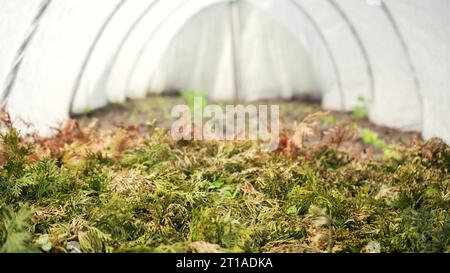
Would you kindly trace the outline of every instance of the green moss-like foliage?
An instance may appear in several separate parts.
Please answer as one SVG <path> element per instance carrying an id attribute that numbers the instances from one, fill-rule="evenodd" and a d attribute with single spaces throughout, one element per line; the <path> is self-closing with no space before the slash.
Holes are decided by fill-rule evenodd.
<path id="1" fill-rule="evenodd" d="M 380 246 L 382 252 L 448 252 L 450 243 L 449 201 L 450 197 L 450 148 L 438 140 L 433 140 L 420 147 L 409 148 L 398 158 L 377 158 L 360 160 L 329 146 L 288 157 L 261 152 L 254 143 L 220 143 L 173 142 L 165 132 L 158 131 L 125 149 L 113 141 L 99 152 L 94 152 L 93 141 L 71 142 L 58 154 L 36 155 L 38 148 L 19 139 L 17 132 L 12 130 L 1 136 L 0 203 L 0 251 L 11 252 L 45 251 L 50 252 L 323 252 L 356 252 L 367 251 L 367 245 L 374 242 Z M 116 157 L 119 151 L 110 151 L 120 146 L 121 157 Z M 75 156 L 72 152 L 86 149 Z"/>

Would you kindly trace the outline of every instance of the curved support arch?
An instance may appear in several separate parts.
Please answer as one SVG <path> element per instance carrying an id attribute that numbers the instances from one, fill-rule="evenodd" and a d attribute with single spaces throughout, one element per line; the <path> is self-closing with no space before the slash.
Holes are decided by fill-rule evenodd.
<path id="1" fill-rule="evenodd" d="M 151 56 L 155 66 L 153 70 L 145 69 L 147 62 L 138 63 L 142 68 L 136 68 L 136 73 L 131 74 L 130 83 L 134 87 L 130 90 L 142 90 L 142 93 L 133 96 L 142 96 L 148 92 L 157 94 L 166 91 L 170 92 L 180 90 L 203 90 L 209 98 L 229 100 L 235 97 L 236 84 L 240 83 L 236 76 L 239 72 L 240 56 L 240 50 L 233 50 L 233 39 L 238 39 L 238 28 L 235 28 L 236 33 L 232 33 L 232 25 L 231 10 L 231 2 L 227 1 L 206 6 L 194 13 L 183 23 L 174 28 L 170 27 L 170 31 L 165 31 L 163 26 L 154 37 L 149 45 L 148 52 L 154 52 L 152 45 L 156 44 L 158 49 L 163 48 L 158 56 Z M 175 13 L 174 18 L 180 19 Z M 163 47 L 166 42 L 168 47 Z M 232 62 L 236 61 L 236 65 Z"/>
<path id="2" fill-rule="evenodd" d="M 341 77 L 338 66 L 330 46 L 328 43 L 326 38 L 312 16 L 306 11 L 298 1 L 293 0 L 289 0 L 295 7 L 295 8 L 305 16 L 317 32 L 326 50 L 331 62 L 340 94 L 341 106 L 342 109 L 346 109 L 345 101 L 346 100 Z M 346 15 L 344 11 L 339 7 L 337 3 L 332 0 L 327 0 L 338 12 L 346 23 L 355 38 L 364 58 L 367 63 L 367 69 L 370 81 L 370 88 L 372 95 L 374 91 L 373 72 L 369 63 L 369 57 L 367 51 L 356 30 L 353 26 L 350 20 Z M 115 63 L 118 55 L 120 55 L 122 49 L 128 38 L 134 30 L 148 14 L 152 8 L 156 5 L 158 1 L 153 1 L 144 11 L 133 24 L 130 28 L 127 33 L 122 39 L 113 59 L 113 64 L 106 67 L 107 71 L 107 79 L 109 79 L 111 70 Z M 131 79 L 136 72 L 136 68 L 148 45 L 152 39 L 152 37 L 150 37 L 141 49 L 134 62 L 130 73 L 127 79 L 127 87 L 125 90 L 130 86 Z M 163 20 L 158 26 L 151 36 L 153 36 L 164 23 L 168 20 Z M 395 27 L 395 21 L 393 22 L 391 17 L 387 16 L 391 19 L 391 22 L 398 33 L 398 28 Z M 93 51 L 90 51 L 86 60 L 87 63 L 89 58 Z M 86 63 L 80 75 L 80 80 L 82 77 L 86 64 Z M 218 3 L 230 2 L 225 0 L 223 1 L 215 1 Z M 410 60 L 410 66 L 413 72 L 414 71 Z M 176 7 L 174 12 L 180 8 L 180 6 Z M 79 88 L 79 84 L 78 82 L 76 89 L 77 91 Z M 92 47 L 98 42 L 97 38 Z M 182 3 L 181 5 L 186 4 L 189 0 Z M 404 49 L 406 45 L 402 43 Z M 169 13 L 168 18 L 172 17 Z M 112 19 L 109 17 L 108 22 Z M 386 8 L 383 3 L 384 10 Z M 101 34 L 104 29 L 102 27 Z M 71 103 L 73 106 L 73 98 Z M 214 3 L 210 3 L 212 6 Z M 105 29 L 107 22 L 104 27 Z"/>
<path id="3" fill-rule="evenodd" d="M 81 81 L 83 77 L 87 67 L 97 45 L 106 29 L 109 25 L 115 16 L 123 6 L 127 0 L 121 0 L 111 12 L 111 13 L 106 19 L 104 23 L 101 27 L 96 36 L 87 53 L 86 57 L 85 57 L 79 73 L 78 74 L 76 82 L 71 95 L 69 112 L 70 113 L 74 107 L 75 98 L 80 88 Z"/>
<path id="4" fill-rule="evenodd" d="M 140 51 L 142 47 L 142 36 L 149 32 L 151 33 L 155 31 L 155 28 L 159 28 L 160 21 L 167 16 L 167 11 L 177 7 L 185 1 L 181 0 L 166 1 L 154 0 L 152 4 L 145 13 L 142 13 L 140 18 L 136 20 L 129 32 L 123 39 L 118 49 L 118 53 L 113 60 L 108 73 L 106 84 L 106 91 L 108 99 L 112 102 L 122 102 L 126 100 L 128 90 L 127 85 L 127 77 L 123 75 L 128 75 L 133 68 L 133 62 L 136 58 L 136 52 Z"/>
<path id="5" fill-rule="evenodd" d="M 78 74 L 83 64 L 83 60 L 98 32 L 119 1 L 101 0 L 93 2 L 64 0 L 52 1 L 46 10 L 45 15 L 41 17 L 39 28 L 35 31 L 32 41 L 28 44 L 26 58 L 24 58 L 14 86 L 11 91 L 6 109 L 10 114 L 15 126 L 22 130 L 24 134 L 35 131 L 42 136 L 48 136 L 54 133 L 53 128 L 57 128 L 60 124 L 69 118 L 71 93 L 76 83 Z M 23 123 L 33 124 L 32 128 Z M 70 47 L 70 52 L 66 51 Z"/>
<path id="6" fill-rule="evenodd" d="M 338 66 L 331 48 L 326 39 L 326 38 L 312 16 L 296 0 L 288 0 L 293 6 L 297 10 L 304 16 L 305 16 L 315 30 L 327 52 L 327 55 L 333 68 L 339 92 L 340 93 L 341 109 L 346 109 L 345 102 L 345 95 L 343 89 L 342 81 Z M 132 34 L 154 7 L 158 4 L 158 0 L 151 3 L 141 14 L 128 30 L 124 37 L 122 37 L 121 41 L 115 52 L 111 63 L 106 66 L 106 80 L 103 81 L 107 84 L 111 78 L 111 72 L 117 64 L 117 59 L 123 51 L 125 45 Z M 128 73 L 126 84 L 127 87 L 122 88 L 122 95 L 115 99 L 110 97 L 110 101 L 123 101 L 126 96 L 123 92 L 127 92 L 132 81 L 131 80 L 137 69 L 138 64 L 141 60 L 141 58 L 145 53 L 146 49 L 153 37 L 169 18 L 171 18 L 171 14 L 169 14 L 166 19 L 159 23 L 157 28 L 152 33 L 135 58 L 135 60 Z M 226 3 L 230 0 L 216 0 L 218 1 L 209 2 L 208 6 L 214 5 L 216 3 Z M 173 12 L 175 13 L 185 4 L 189 2 L 189 0 L 182 2 L 181 6 L 177 6 Z M 136 97 L 143 97 L 142 93 Z M 72 99 L 72 106 L 74 102 L 74 99 Z M 83 110 L 78 109 L 78 112 Z M 141 91 L 145 93 L 145 90 Z M 106 28 L 107 23 L 105 25 Z"/>
<path id="7" fill-rule="evenodd" d="M 369 109 L 369 116 L 375 123 L 404 130 L 420 130 L 420 125 L 421 107 L 419 101 L 415 95 L 416 86 L 414 80 L 411 76 L 411 68 L 403 46 L 393 25 L 382 6 L 371 6 L 364 2 L 356 0 L 349 0 L 345 1 L 337 1 L 342 10 L 353 24 L 356 31 L 365 47 L 369 58 L 375 87 L 373 95 L 376 97 L 371 101 Z M 361 22 L 356 25 L 355 22 Z"/>
<path id="8" fill-rule="evenodd" d="M 39 3 L 39 7 L 32 21 L 26 36 L 23 40 L 18 50 L 15 55 L 13 65 L 8 74 L 4 89 L 1 90 L 0 106 L 4 107 L 6 106 L 8 98 L 16 80 L 17 74 L 22 64 L 23 59 L 26 53 L 28 46 L 32 40 L 39 26 L 40 21 L 48 7 L 51 3 L 51 0 L 44 0 Z"/>
<path id="9" fill-rule="evenodd" d="M 75 92 L 71 104 L 71 112 L 80 113 L 84 111 L 85 104 L 96 102 L 91 108 L 98 108 L 106 105 L 108 101 L 107 94 L 107 88 L 106 86 L 111 79 L 111 73 L 116 64 L 118 57 L 122 52 L 124 46 L 137 27 L 146 16 L 155 6 L 161 0 L 150 0 L 149 2 L 133 1 L 128 1 L 121 6 L 119 10 L 114 13 L 113 17 L 105 22 L 105 29 L 101 30 L 102 37 L 93 44 L 93 48 L 97 47 L 98 51 L 95 55 L 89 56 L 93 58 L 85 69 L 90 73 L 82 71 L 83 74 L 80 80 L 79 86 Z M 123 20 L 129 18 L 130 14 L 135 12 L 139 14 L 136 19 L 130 21 L 130 26 L 123 26 Z M 84 78 L 91 74 L 94 75 L 95 86 L 89 86 L 86 82 L 89 80 Z M 83 90 L 80 85 L 88 85 Z M 112 48 L 111 43 L 116 43 Z M 80 91 L 86 92 L 86 94 L 80 93 Z M 104 45 L 100 44 L 106 40 Z M 119 39 L 115 37 L 121 35 Z M 91 97 L 97 99 L 90 99 Z"/>
<path id="10" fill-rule="evenodd" d="M 329 59 L 334 71 L 339 91 L 342 94 L 341 99 L 341 104 L 344 104 L 343 89 L 337 64 L 331 51 L 330 45 L 328 45 L 326 40 L 319 27 L 315 22 L 312 16 L 295 0 L 287 0 L 286 2 L 290 3 L 292 7 L 305 17 L 309 24 L 313 27 L 327 53 Z M 148 58 L 143 57 L 152 45 L 150 41 L 158 40 L 152 36 L 159 34 L 156 32 L 151 34 L 135 59 L 132 70 L 128 77 L 127 90 L 133 85 L 133 79 L 136 71 L 141 71 L 137 68 L 141 65 L 144 67 L 143 62 Z M 146 87 L 144 87 L 144 83 L 141 83 L 139 88 L 130 88 L 136 93 L 132 93 L 132 97 L 141 97 L 145 95 Z M 185 13 L 178 11 L 181 15 L 179 16 L 177 16 L 178 25 L 181 26 L 195 14 L 186 15 Z M 152 56 L 153 60 L 151 60 L 152 64 L 149 66 L 147 62 L 145 66 L 147 71 L 152 70 L 148 67 L 155 67 L 158 62 L 154 56 L 158 56 L 161 54 L 152 50 Z M 214 4 L 230 2 L 227 0 L 216 0 L 212 2 L 210 1 L 202 7 L 206 8 Z M 168 39 L 166 43 L 171 39 L 167 38 L 175 35 L 177 27 L 176 29 L 169 32 L 173 34 L 168 35 L 169 31 L 165 28 L 164 39 Z M 245 1 L 250 2 L 258 6 L 259 1 Z M 170 16 L 165 20 L 167 21 L 172 17 Z M 179 19 L 183 14 L 183 20 Z M 198 13 L 200 9 L 196 9 Z M 163 22 L 160 26 L 164 26 Z M 139 89 L 139 91 L 135 90 Z"/>
<path id="11" fill-rule="evenodd" d="M 450 84 L 448 77 L 450 70 L 450 24 L 450 2 L 442 0 L 416 1 L 405 0 L 398 0 L 394 1 L 384 1 L 391 13 L 408 48 L 409 53 L 420 84 L 420 92 L 422 100 L 423 114 L 420 116 L 423 118 L 421 126 L 416 129 L 421 130 L 425 139 L 429 139 L 433 137 L 440 137 L 450 144 L 450 121 L 449 117 L 450 101 Z"/>
<path id="12" fill-rule="evenodd" d="M 142 86 L 139 90 L 133 89 L 132 84 L 133 78 L 138 70 L 139 64 L 142 63 L 142 60 L 155 36 L 160 32 L 163 26 L 166 26 L 171 18 L 176 17 L 178 22 L 176 27 L 170 32 L 165 32 L 166 40 L 166 45 L 168 45 L 171 39 L 181 27 L 185 23 L 197 13 L 210 6 L 217 4 L 230 2 L 230 0 L 198 0 L 195 2 L 191 0 L 185 0 L 185 1 L 170 11 L 150 34 L 146 39 L 132 63 L 131 69 L 127 76 L 126 87 L 131 97 L 135 98 L 144 97 L 147 91 L 147 86 Z M 152 72 L 158 62 L 158 58 L 153 58 L 152 63 L 148 66 L 147 70 Z M 160 51 L 152 55 L 161 57 L 165 49 L 164 45 L 160 47 Z M 195 12 L 188 13 L 182 9 L 185 8 L 190 9 Z M 195 4 L 196 9 L 186 5 L 190 3 Z"/>
<path id="13" fill-rule="evenodd" d="M 420 80 L 417 73 L 417 70 L 413 62 L 413 59 L 409 47 L 406 42 L 405 37 L 404 37 L 400 28 L 390 9 L 386 3 L 382 1 L 381 7 L 386 16 L 391 24 L 394 30 L 403 49 L 406 58 L 408 62 L 408 64 L 414 83 L 415 87 L 415 91 L 419 101 L 420 107 L 420 111 L 421 119 L 420 123 L 423 128 L 424 116 L 424 101 L 423 96 L 421 92 L 421 85 Z"/>
<path id="14" fill-rule="evenodd" d="M 336 81 L 338 87 L 338 91 L 340 95 L 340 99 L 341 109 L 346 109 L 345 97 L 345 93 L 344 93 L 342 81 L 341 74 L 338 67 L 337 62 L 332 52 L 331 47 L 322 31 L 321 30 L 317 23 L 311 15 L 303 7 L 297 0 L 288 0 L 293 3 L 298 10 L 305 15 L 305 17 L 309 20 L 321 39 L 324 46 L 325 46 L 328 56 L 331 61 L 334 73 L 335 73 Z"/>
<path id="15" fill-rule="evenodd" d="M 359 34 L 355 27 L 347 15 L 342 9 L 336 1 L 332 0 L 328 0 L 328 1 L 333 8 L 335 8 L 342 18 L 350 30 L 353 35 L 358 46 L 361 51 L 363 57 L 365 62 L 366 62 L 367 72 L 369 78 L 369 82 L 371 98 L 371 104 L 375 98 L 375 87 L 374 76 L 370 59 L 367 49 L 362 41 L 362 39 Z M 342 108 L 345 109 L 345 107 Z"/>

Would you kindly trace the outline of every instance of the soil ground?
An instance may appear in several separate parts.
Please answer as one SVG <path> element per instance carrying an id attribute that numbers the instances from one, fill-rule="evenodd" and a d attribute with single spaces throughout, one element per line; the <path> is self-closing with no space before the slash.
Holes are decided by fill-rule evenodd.
<path id="1" fill-rule="evenodd" d="M 350 113 L 332 112 L 326 116 L 318 103 L 295 101 L 275 101 L 258 103 L 280 105 L 283 123 L 278 150 L 269 153 L 263 152 L 259 144 L 251 141 L 175 141 L 167 130 L 172 124 L 170 113 L 173 105 L 186 104 L 190 97 L 164 97 L 155 96 L 142 100 L 132 101 L 87 114 L 70 121 L 51 139 L 35 139 L 31 144 L 10 126 L 8 131 L 0 135 L 0 252 L 54 252 L 59 253 L 120 252 L 196 252 L 254 253 L 269 252 L 326 252 L 373 253 L 450 252 L 450 147 L 437 138 L 424 143 L 415 133 L 405 133 L 375 125 L 360 116 L 364 109 Z"/>
<path id="2" fill-rule="evenodd" d="M 170 114 L 173 106 L 187 103 L 183 99 L 177 96 L 152 96 L 141 100 L 130 100 L 123 104 L 116 104 L 78 117 L 81 127 L 85 127 L 89 125 L 93 119 L 98 119 L 98 125 L 100 129 L 112 129 L 116 127 L 125 127 L 133 125 L 138 125 L 143 129 L 147 128 L 147 124 L 155 122 L 155 127 L 159 128 L 170 129 L 171 125 L 174 120 Z M 259 101 L 254 104 L 276 105 L 280 105 L 280 110 L 286 127 L 291 129 L 309 115 L 316 112 L 330 112 L 330 118 L 327 123 L 331 126 L 337 123 L 342 124 L 348 122 L 352 122 L 356 124 L 361 128 L 367 128 L 379 134 L 380 138 L 390 144 L 399 144 L 410 147 L 412 139 L 421 140 L 420 134 L 415 132 L 405 132 L 373 124 L 366 118 L 360 119 L 356 118 L 349 112 L 328 111 L 322 108 L 319 102 L 313 101 L 291 100 L 278 100 L 276 101 Z M 216 104 L 223 105 L 227 105 L 224 102 Z M 217 102 L 210 102 L 209 103 L 214 104 Z M 233 102 L 229 104 L 237 104 Z"/>

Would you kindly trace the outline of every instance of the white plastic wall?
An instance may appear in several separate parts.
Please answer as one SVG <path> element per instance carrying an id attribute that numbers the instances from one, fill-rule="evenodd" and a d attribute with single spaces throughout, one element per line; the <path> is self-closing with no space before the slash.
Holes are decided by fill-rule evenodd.
<path id="1" fill-rule="evenodd" d="M 450 143 L 450 84 L 447 78 L 450 73 L 450 2 L 446 0 L 385 0 L 376 5 L 377 1 L 350 0 L 117 0 L 0 0 L 0 92 L 2 103 L 16 121 L 16 125 L 25 132 L 37 130 L 39 134 L 47 136 L 73 113 L 80 113 L 102 107 L 111 102 L 122 103 L 128 98 L 141 98 L 150 92 L 159 93 L 181 89 L 204 90 L 212 99 L 230 99 L 255 100 L 265 98 L 286 98 L 306 94 L 322 96 L 324 108 L 350 111 L 358 102 L 358 97 L 364 97 L 369 103 L 371 120 L 376 123 L 404 130 L 421 130 L 425 137 L 440 137 Z M 29 129 L 20 120 L 33 124 Z"/>

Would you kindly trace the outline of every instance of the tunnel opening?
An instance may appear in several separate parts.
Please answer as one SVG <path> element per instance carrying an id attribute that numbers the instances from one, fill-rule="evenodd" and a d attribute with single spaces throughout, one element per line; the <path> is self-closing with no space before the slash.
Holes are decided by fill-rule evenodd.
<path id="1" fill-rule="evenodd" d="M 320 100 L 320 87 L 316 78 L 311 58 L 299 40 L 274 18 L 270 13 L 242 0 L 232 6 L 228 3 L 216 4 L 203 9 L 196 14 L 185 24 L 181 28 L 172 39 L 169 46 L 161 58 L 155 70 L 151 74 L 148 86 L 148 92 L 155 94 L 176 94 L 183 90 L 202 91 L 210 98 L 214 100 L 227 100 L 231 99 L 247 101 L 252 101 L 264 99 L 305 99 Z M 233 10 L 237 11 L 237 16 L 230 16 Z"/>

